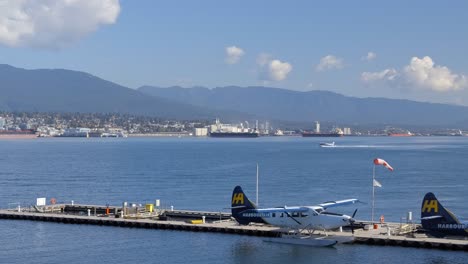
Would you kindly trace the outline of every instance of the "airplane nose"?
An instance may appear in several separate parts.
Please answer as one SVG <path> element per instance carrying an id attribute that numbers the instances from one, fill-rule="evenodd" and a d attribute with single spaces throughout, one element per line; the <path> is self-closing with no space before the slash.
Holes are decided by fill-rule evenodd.
<path id="1" fill-rule="evenodd" d="M 349 216 L 343 216 L 342 221 L 347 223 L 349 224 L 353 224 L 355 221 L 355 219 Z"/>

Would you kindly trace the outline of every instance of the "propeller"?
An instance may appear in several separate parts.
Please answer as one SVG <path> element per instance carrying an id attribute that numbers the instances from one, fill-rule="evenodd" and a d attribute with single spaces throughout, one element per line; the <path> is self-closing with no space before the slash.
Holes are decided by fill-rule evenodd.
<path id="1" fill-rule="evenodd" d="M 351 224 L 350 227 L 351 225 L 351 230 L 352 234 L 354 234 L 354 230 L 355 224 L 354 226 L 355 220 L 354 218 L 358 210 L 359 209 L 355 209 L 355 210 L 352 216 L 349 220 L 350 224 Z"/>
<path id="2" fill-rule="evenodd" d="M 354 219 L 355 216 L 358 210 L 359 209 L 355 209 L 354 214 L 353 212 L 352 218 Z"/>

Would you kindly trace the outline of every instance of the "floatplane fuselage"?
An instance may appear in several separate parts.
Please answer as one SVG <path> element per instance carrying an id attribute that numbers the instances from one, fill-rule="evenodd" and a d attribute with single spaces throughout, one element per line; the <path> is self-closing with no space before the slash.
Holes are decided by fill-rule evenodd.
<path id="1" fill-rule="evenodd" d="M 255 204 L 250 201 L 245 194 L 240 186 L 236 186 L 233 192 L 231 205 L 232 215 L 240 225 L 247 225 L 251 223 L 263 223 L 284 228 L 299 230 L 301 229 L 316 230 L 327 230 L 336 229 L 343 226 L 353 225 L 354 221 L 353 217 L 347 215 L 328 212 L 326 210 L 331 207 L 356 203 L 359 199 L 350 199 L 338 201 L 333 201 L 327 202 L 313 206 L 306 206 L 278 207 L 257 209 Z"/>

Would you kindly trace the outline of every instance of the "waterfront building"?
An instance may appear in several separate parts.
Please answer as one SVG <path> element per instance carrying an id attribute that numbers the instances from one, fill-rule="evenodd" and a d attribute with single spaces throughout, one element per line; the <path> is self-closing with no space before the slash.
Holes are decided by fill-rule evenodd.
<path id="1" fill-rule="evenodd" d="M 194 135 L 198 137 L 208 136 L 208 128 L 204 127 L 205 128 L 195 128 L 194 131 Z"/>
<path id="2" fill-rule="evenodd" d="M 91 132 L 91 129 L 87 128 L 66 128 L 61 136 L 64 137 L 89 137 L 89 133 Z"/>

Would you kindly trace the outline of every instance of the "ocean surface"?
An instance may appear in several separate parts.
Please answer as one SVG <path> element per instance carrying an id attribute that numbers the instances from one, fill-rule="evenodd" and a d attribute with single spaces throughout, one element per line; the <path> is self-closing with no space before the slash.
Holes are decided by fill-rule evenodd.
<path id="1" fill-rule="evenodd" d="M 381 166 L 376 167 L 376 178 L 383 186 L 376 189 L 376 218 L 384 214 L 386 221 L 400 222 L 410 210 L 418 223 L 422 198 L 426 192 L 434 192 L 443 205 L 459 215 L 468 217 L 468 137 L 419 137 L 403 138 L 381 137 L 347 137 L 335 139 L 337 148 L 320 148 L 318 144 L 325 139 L 293 137 L 271 137 L 254 139 L 170 138 L 119 138 L 96 139 L 58 138 L 26 140 L 0 140 L 0 208 L 32 205 L 38 197 L 54 198 L 60 203 L 106 204 L 120 205 L 125 201 L 132 203 L 151 203 L 160 198 L 163 208 L 196 209 L 215 211 L 228 211 L 232 190 L 237 185 L 241 185 L 251 200 L 255 200 L 256 163 L 260 169 L 259 206 L 310 205 L 337 199 L 357 198 L 365 203 L 336 209 L 336 212 L 351 214 L 357 208 L 357 219 L 369 220 L 371 216 L 371 202 L 373 159 L 378 157 L 386 160 L 395 170 L 391 172 Z M 313 248 L 301 246 L 264 243 L 260 238 L 236 235 L 154 230 L 23 221 L 0 220 L 0 263 L 272 263 L 468 263 L 468 253 L 437 250 L 359 245 L 338 245 L 333 248 Z"/>

